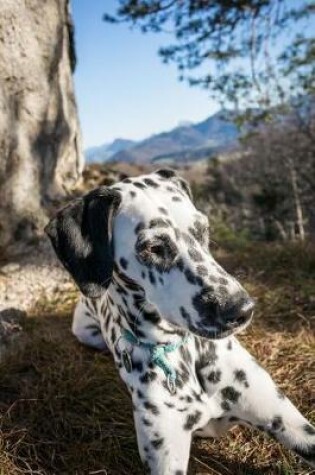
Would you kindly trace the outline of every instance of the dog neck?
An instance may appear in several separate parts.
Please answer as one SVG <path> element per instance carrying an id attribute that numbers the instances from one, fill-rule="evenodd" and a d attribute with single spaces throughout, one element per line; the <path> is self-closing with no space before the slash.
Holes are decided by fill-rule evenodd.
<path id="1" fill-rule="evenodd" d="M 121 329 L 126 329 L 132 332 L 139 341 L 154 343 L 158 345 L 163 344 L 163 345 L 175 343 L 187 334 L 187 330 L 178 327 L 170 323 L 160 314 L 156 308 L 146 300 L 144 290 L 133 281 L 120 272 L 114 274 L 113 284 L 109 290 L 108 306 L 110 306 L 111 314 L 117 321 Z"/>

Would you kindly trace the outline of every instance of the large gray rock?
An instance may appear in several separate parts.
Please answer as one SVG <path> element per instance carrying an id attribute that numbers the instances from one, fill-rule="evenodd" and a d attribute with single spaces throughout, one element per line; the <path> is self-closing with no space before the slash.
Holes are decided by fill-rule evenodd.
<path id="1" fill-rule="evenodd" d="M 71 19 L 68 0 L 0 0 L 0 248 L 17 239 L 29 239 L 41 229 L 46 220 L 44 206 L 47 201 L 63 194 L 74 185 L 82 171 L 83 157 L 81 150 L 81 139 L 74 93 L 71 67 L 74 62 Z"/>

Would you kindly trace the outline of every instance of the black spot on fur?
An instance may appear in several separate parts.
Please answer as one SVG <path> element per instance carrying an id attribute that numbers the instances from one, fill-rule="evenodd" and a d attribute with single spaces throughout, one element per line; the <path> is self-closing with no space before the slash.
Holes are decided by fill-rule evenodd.
<path id="1" fill-rule="evenodd" d="M 139 222 L 135 228 L 135 233 L 137 234 L 145 228 L 145 226 L 143 222 L 140 222 L 140 224 Z"/>
<path id="2" fill-rule="evenodd" d="M 204 282 L 202 278 L 198 276 L 196 276 L 196 284 L 200 286 L 201 287 L 205 286 L 204 285 Z"/>
<path id="3" fill-rule="evenodd" d="M 210 383 L 215 384 L 219 383 L 220 382 L 222 373 L 221 370 L 215 370 L 210 372 L 207 378 Z"/>
<path id="4" fill-rule="evenodd" d="M 149 372 L 147 372 L 139 378 L 140 382 L 144 384 L 148 384 L 153 381 L 157 378 L 157 374 L 155 372 L 151 371 Z"/>
<path id="5" fill-rule="evenodd" d="M 249 386 L 249 384 L 247 380 L 247 376 L 245 372 L 246 371 L 239 369 L 241 370 L 235 370 L 234 373 L 236 382 L 237 380 L 240 384 L 241 382 L 247 389 Z"/>
<path id="6" fill-rule="evenodd" d="M 159 186 L 155 181 L 150 178 L 146 178 L 143 180 L 146 185 L 156 188 L 160 187 Z"/>
<path id="7" fill-rule="evenodd" d="M 144 404 L 144 408 L 151 412 L 152 414 L 157 415 L 159 414 L 159 410 L 157 406 L 153 404 L 149 401 L 145 401 Z"/>
<path id="8" fill-rule="evenodd" d="M 169 226 L 169 224 L 165 219 L 161 218 L 155 218 L 151 220 L 149 226 L 150 228 L 159 227 L 168 228 Z"/>
<path id="9" fill-rule="evenodd" d="M 113 326 L 111 333 L 111 342 L 114 344 L 116 340 L 116 331 L 114 327 Z"/>
<path id="10" fill-rule="evenodd" d="M 150 269 L 149 272 L 149 279 L 152 285 L 155 285 L 156 284 L 156 280 L 154 275 L 152 271 Z"/>
<path id="11" fill-rule="evenodd" d="M 183 233 L 182 231 L 181 236 L 185 243 L 192 247 L 195 247 L 195 242 L 193 238 L 188 234 L 184 232 Z"/>
<path id="12" fill-rule="evenodd" d="M 176 176 L 176 172 L 174 170 L 167 168 L 163 169 L 161 169 L 155 172 L 157 174 L 161 177 L 164 178 L 171 178 Z"/>
<path id="13" fill-rule="evenodd" d="M 144 397 L 144 395 L 140 389 L 137 389 L 137 395 L 139 399 L 143 399 Z"/>
<path id="14" fill-rule="evenodd" d="M 189 248 L 188 253 L 191 259 L 195 262 L 199 262 L 203 261 L 203 258 L 200 252 L 193 248 Z"/>
<path id="15" fill-rule="evenodd" d="M 136 192 L 131 190 L 130 189 L 129 193 L 132 198 L 136 197 Z"/>
<path id="16" fill-rule="evenodd" d="M 272 433 L 273 432 L 277 432 L 282 431 L 284 430 L 283 421 L 281 416 L 275 416 L 272 421 L 271 426 Z"/>
<path id="17" fill-rule="evenodd" d="M 182 306 L 180 308 L 181 317 L 182 316 L 184 320 L 185 320 L 189 323 L 191 323 L 191 317 L 187 310 Z"/>
<path id="18" fill-rule="evenodd" d="M 217 292 L 221 297 L 226 298 L 228 297 L 228 292 L 226 287 L 221 285 L 220 285 L 217 290 Z"/>
<path id="19" fill-rule="evenodd" d="M 221 408 L 225 411 L 230 411 L 231 408 L 230 405 L 227 401 L 223 401 L 221 404 Z"/>
<path id="20" fill-rule="evenodd" d="M 200 411 L 199 412 L 198 410 L 193 413 L 188 415 L 185 422 L 184 427 L 183 425 L 184 430 L 192 430 L 195 425 L 200 421 L 201 415 L 202 415 Z"/>
<path id="21" fill-rule="evenodd" d="M 179 349 L 179 351 L 184 362 L 188 364 L 190 364 L 192 361 L 192 357 L 189 350 L 186 346 L 181 346 Z"/>
<path id="22" fill-rule="evenodd" d="M 227 344 L 227 348 L 228 350 L 232 350 L 232 342 L 230 339 Z"/>
<path id="23" fill-rule="evenodd" d="M 193 284 L 197 283 L 196 282 L 196 278 L 194 274 L 190 269 L 186 268 L 184 272 L 186 278 L 188 282 L 192 283 Z"/>
<path id="24" fill-rule="evenodd" d="M 286 397 L 282 391 L 278 388 L 277 389 L 277 394 L 278 398 L 282 400 L 286 398 Z"/>
<path id="25" fill-rule="evenodd" d="M 227 386 L 221 390 L 221 393 L 224 400 L 229 401 L 233 403 L 236 403 L 241 395 L 241 393 L 236 390 L 235 389 L 235 388 L 231 386 Z"/>
<path id="26" fill-rule="evenodd" d="M 143 364 L 140 360 L 138 361 L 133 361 L 132 364 L 132 368 L 133 370 L 139 372 L 140 374 L 143 370 Z"/>
<path id="27" fill-rule="evenodd" d="M 160 207 L 158 209 L 162 214 L 167 215 L 168 215 L 168 212 L 166 208 Z"/>
<path id="28" fill-rule="evenodd" d="M 147 321 L 149 321 L 155 325 L 161 321 L 159 320 L 161 320 L 159 315 L 155 310 L 151 311 L 149 311 L 143 310 L 142 314 L 144 319 Z"/>
<path id="29" fill-rule="evenodd" d="M 201 396 L 202 392 L 201 391 L 198 393 L 194 390 L 192 390 L 192 394 L 196 401 L 198 402 L 202 402 L 202 400 Z"/>
<path id="30" fill-rule="evenodd" d="M 197 293 L 193 296 L 192 301 L 193 306 L 201 318 L 205 323 L 205 324 L 209 323 L 209 319 L 214 319 L 217 317 L 218 309 L 217 302 L 214 296 L 214 291 L 213 287 L 208 286 Z"/>
<path id="31" fill-rule="evenodd" d="M 313 427 L 313 426 L 309 424 L 305 424 L 303 427 L 304 432 L 310 435 L 315 435 L 315 427 Z"/>
<path id="32" fill-rule="evenodd" d="M 95 336 L 101 333 L 101 329 L 100 328 L 97 324 L 93 323 L 85 326 L 85 330 L 86 329 L 90 331 L 92 336 Z"/>
<path id="33" fill-rule="evenodd" d="M 143 296 L 138 294 L 134 294 L 133 297 L 133 301 L 134 305 L 138 310 L 142 308 L 144 300 Z M 135 319 L 135 316 L 132 317 Z"/>
<path id="34" fill-rule="evenodd" d="M 155 439 L 151 441 L 151 444 L 153 448 L 157 450 L 161 448 L 164 442 L 164 439 L 162 438 L 157 438 L 159 439 Z"/>
<path id="35" fill-rule="evenodd" d="M 198 265 L 196 269 L 197 273 L 201 276 L 206 276 L 208 275 L 208 271 L 206 267 L 202 265 Z"/>
<path id="36" fill-rule="evenodd" d="M 133 185 L 141 189 L 145 189 L 146 187 L 146 185 L 144 183 L 140 182 L 133 182 Z"/>
<path id="37" fill-rule="evenodd" d="M 167 406 L 169 408 L 173 408 L 176 406 L 172 403 L 166 402 L 164 403 L 166 407 Z"/>
<path id="38" fill-rule="evenodd" d="M 196 220 L 194 223 L 194 228 L 191 227 L 190 226 L 189 231 L 199 243 L 203 244 L 206 243 L 208 235 L 207 231 L 207 227 L 201 223 L 202 222 Z"/>
<path id="39" fill-rule="evenodd" d="M 174 196 L 171 198 L 173 202 L 181 202 L 182 200 L 182 198 L 178 196 Z"/>
<path id="40" fill-rule="evenodd" d="M 190 376 L 190 372 L 187 366 L 181 361 L 179 365 L 180 370 L 179 375 L 183 384 L 187 383 L 189 380 Z"/>
<path id="41" fill-rule="evenodd" d="M 198 355 L 196 363 L 197 368 L 200 370 L 211 365 L 213 365 L 217 362 L 218 357 L 216 353 L 216 348 L 215 344 L 211 341 L 203 340 L 205 339 L 196 338 L 195 341 L 196 348 Z M 205 341 L 205 345 L 204 347 L 202 346 Z"/>
<path id="42" fill-rule="evenodd" d="M 176 263 L 177 268 L 181 271 L 185 270 L 184 269 L 184 263 L 182 258 L 179 258 Z"/>
<path id="43" fill-rule="evenodd" d="M 119 261 L 121 266 L 124 270 L 126 270 L 128 266 L 128 261 L 123 257 L 119 259 L 121 260 Z"/>
<path id="44" fill-rule="evenodd" d="M 144 417 L 143 419 L 142 417 L 142 421 L 144 425 L 150 427 L 148 426 L 153 426 L 152 422 L 148 419 Z"/>

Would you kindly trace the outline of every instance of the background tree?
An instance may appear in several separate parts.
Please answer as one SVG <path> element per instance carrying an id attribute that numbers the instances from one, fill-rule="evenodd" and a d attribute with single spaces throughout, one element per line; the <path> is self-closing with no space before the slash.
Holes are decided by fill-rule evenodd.
<path id="1" fill-rule="evenodd" d="M 0 248 L 19 239 L 32 239 L 45 223 L 45 205 L 48 201 L 65 192 L 76 180 L 81 172 L 82 164 L 81 139 L 73 88 L 72 72 L 75 62 L 72 25 L 68 0 L 53 0 L 46 2 L 35 0 L 1 0 L 0 5 Z"/>
<path id="2" fill-rule="evenodd" d="M 239 153 L 240 160 L 229 163 L 214 162 L 209 164 L 209 177 L 204 187 L 199 190 L 199 196 L 207 197 L 207 203 L 211 208 L 211 216 L 229 223 L 238 232 L 240 226 L 250 228 L 251 235 L 272 239 L 276 237 L 304 240 L 306 232 L 312 232 L 314 219 L 309 202 L 314 195 L 310 177 L 314 167 L 315 61 L 315 4 L 307 0 L 228 0 L 221 1 L 202 0 L 120 0 L 115 16 L 105 15 L 104 20 L 114 23 L 126 22 L 144 32 L 170 32 L 175 40 L 168 46 L 160 49 L 160 54 L 166 63 L 173 62 L 178 66 L 180 79 L 205 88 L 226 107 L 233 107 L 237 113 L 230 114 L 243 130 L 243 145 Z"/>
<path id="3" fill-rule="evenodd" d="M 168 32 L 174 36 L 174 43 L 160 49 L 160 54 L 165 63 L 174 62 L 178 67 L 180 79 L 187 79 L 190 84 L 203 86 L 214 96 L 226 104 L 231 104 L 239 108 L 251 108 L 259 106 L 262 116 L 273 104 L 282 104 L 289 96 L 314 92 L 315 70 L 314 59 L 315 55 L 314 22 L 315 4 L 307 0 L 294 1 L 290 0 L 227 0 L 223 1 L 201 0 L 120 0 L 116 15 L 104 15 L 105 20 L 113 23 L 126 22 L 144 32 Z"/>
<path id="4" fill-rule="evenodd" d="M 218 238 L 232 237 L 245 231 L 248 238 L 266 240 L 304 240 L 306 236 L 315 236 L 315 214 L 314 210 L 315 192 L 315 108 L 309 100 L 307 107 L 295 110 L 296 114 L 287 115 L 280 122 L 264 124 L 247 135 L 239 150 L 232 155 L 209 160 L 207 172 L 204 183 L 194 186 L 194 193 L 201 207 L 208 212 L 213 229 L 220 231 Z"/>

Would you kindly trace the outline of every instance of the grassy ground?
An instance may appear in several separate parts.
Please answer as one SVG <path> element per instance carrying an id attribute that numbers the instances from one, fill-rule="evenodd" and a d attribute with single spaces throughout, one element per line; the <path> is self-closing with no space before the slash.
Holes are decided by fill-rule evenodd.
<path id="1" fill-rule="evenodd" d="M 25 343 L 0 366 L 0 475 L 35 474 L 137 475 L 143 473 L 138 456 L 129 398 L 116 373 L 110 356 L 81 347 L 70 334 L 71 314 L 77 294 L 70 292 L 54 301 L 40 303 L 27 321 Z M 255 320 L 252 326 L 241 338 L 245 345 L 270 372 L 283 390 L 313 423 L 315 414 L 311 412 L 315 390 L 314 378 L 315 374 L 314 362 L 315 344 L 314 328 L 315 320 L 315 248 L 309 245 L 303 248 L 258 245 L 235 252 L 217 251 L 218 258 L 226 268 L 238 276 L 258 301 Z M 221 441 L 203 440 L 193 443 L 189 474 L 234 475 L 306 475 L 312 472 L 279 445 L 260 434 L 246 429 L 234 429 Z"/>

